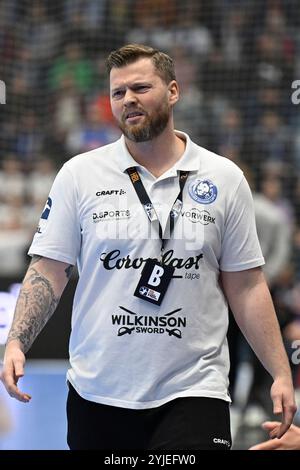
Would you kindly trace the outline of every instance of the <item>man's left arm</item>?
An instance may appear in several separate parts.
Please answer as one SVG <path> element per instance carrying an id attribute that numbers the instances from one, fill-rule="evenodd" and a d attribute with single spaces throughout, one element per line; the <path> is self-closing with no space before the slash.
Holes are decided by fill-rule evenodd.
<path id="1" fill-rule="evenodd" d="M 261 267 L 235 272 L 221 272 L 221 283 L 226 297 L 237 323 L 242 332 L 260 361 L 273 378 L 273 384 L 271 388 L 271 396 L 273 403 L 273 411 L 275 415 L 282 414 L 282 423 L 272 431 L 272 437 L 279 438 L 290 428 L 296 409 L 292 379 L 289 363 L 282 340 L 280 330 L 271 296 Z"/>

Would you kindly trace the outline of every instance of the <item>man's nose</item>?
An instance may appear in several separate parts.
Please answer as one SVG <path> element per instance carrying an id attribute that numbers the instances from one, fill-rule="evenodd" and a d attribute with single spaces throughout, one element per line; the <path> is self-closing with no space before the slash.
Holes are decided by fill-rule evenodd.
<path id="1" fill-rule="evenodd" d="M 131 90 L 129 89 L 127 89 L 125 93 L 124 100 L 124 106 L 126 107 L 130 106 L 138 101 L 137 100 L 135 93 Z"/>

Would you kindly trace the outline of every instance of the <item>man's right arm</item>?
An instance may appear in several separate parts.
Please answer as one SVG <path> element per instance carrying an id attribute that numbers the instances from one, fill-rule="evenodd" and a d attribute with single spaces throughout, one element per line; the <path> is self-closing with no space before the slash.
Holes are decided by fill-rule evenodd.
<path id="1" fill-rule="evenodd" d="M 34 256 L 29 267 L 24 279 L 17 302 L 13 322 L 8 337 L 5 352 L 3 370 L 1 378 L 9 394 L 13 397 L 24 402 L 28 402 L 31 397 L 27 394 L 20 391 L 17 386 L 18 379 L 24 375 L 25 353 L 29 350 L 35 339 L 43 328 L 54 312 L 57 306 L 63 291 L 71 275 L 72 270 L 72 266 L 62 262 L 39 256 Z"/>

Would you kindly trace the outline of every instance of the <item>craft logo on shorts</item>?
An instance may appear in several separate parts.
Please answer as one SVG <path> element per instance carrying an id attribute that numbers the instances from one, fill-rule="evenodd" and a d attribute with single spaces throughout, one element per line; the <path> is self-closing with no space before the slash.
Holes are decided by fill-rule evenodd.
<path id="1" fill-rule="evenodd" d="M 6 86 L 4 81 L 0 80 L 0 104 L 6 104 Z"/>
<path id="2" fill-rule="evenodd" d="M 204 180 L 196 179 L 190 183 L 189 188 L 189 194 L 193 200 L 199 203 L 204 204 L 208 204 L 212 203 L 216 200 L 218 192 L 217 187 L 209 180 Z"/>
<path id="3" fill-rule="evenodd" d="M 230 448 L 231 447 L 231 443 L 228 440 L 224 439 L 217 438 L 213 438 L 213 442 L 216 444 L 219 444 L 224 445 Z"/>

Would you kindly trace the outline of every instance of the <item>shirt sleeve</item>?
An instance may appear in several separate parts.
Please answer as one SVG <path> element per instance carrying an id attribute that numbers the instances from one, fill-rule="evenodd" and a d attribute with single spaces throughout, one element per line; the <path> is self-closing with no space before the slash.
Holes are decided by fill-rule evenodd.
<path id="1" fill-rule="evenodd" d="M 81 242 L 81 232 L 78 209 L 77 194 L 73 177 L 68 168 L 64 165 L 57 175 L 54 182 L 40 219 L 38 227 L 28 252 L 29 256 L 38 255 L 75 265 L 79 253 Z"/>
<path id="2" fill-rule="evenodd" d="M 237 190 L 229 204 L 222 241 L 222 247 L 220 263 L 220 269 L 223 271 L 240 271 L 260 266 L 264 264 L 264 260 L 258 238 L 256 228 L 254 206 L 250 188 L 244 176 L 239 185 Z"/>

